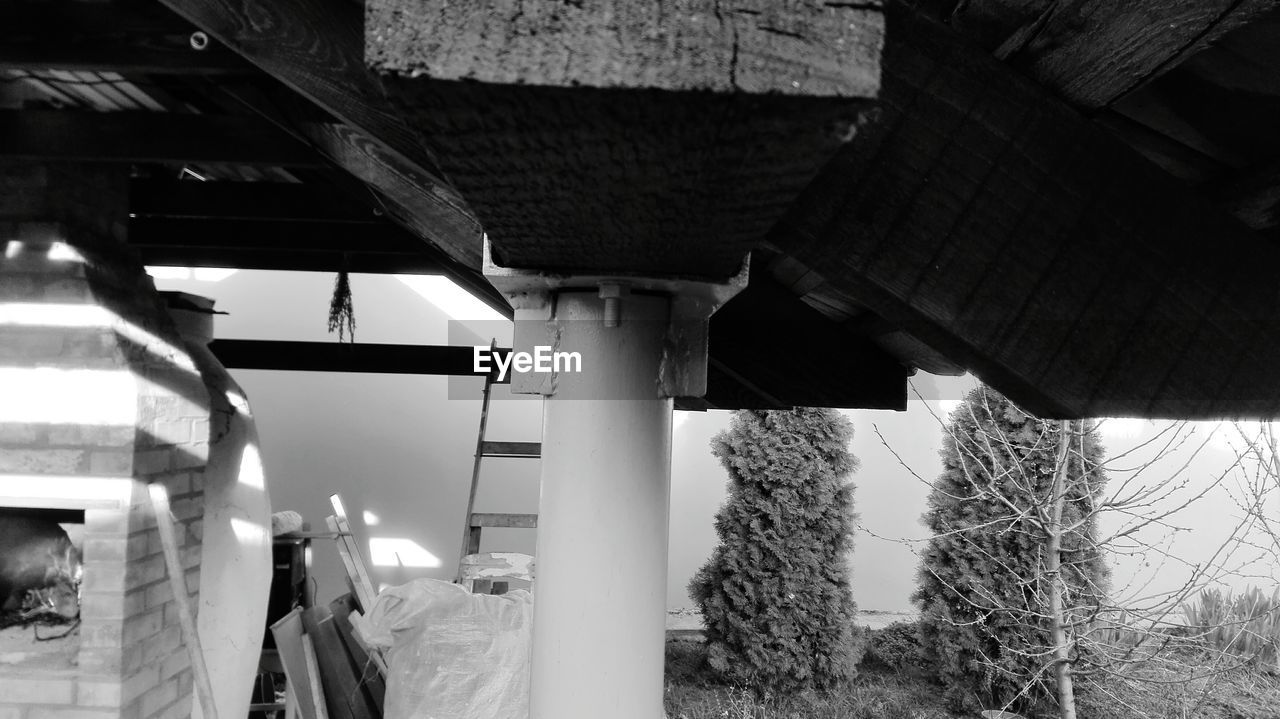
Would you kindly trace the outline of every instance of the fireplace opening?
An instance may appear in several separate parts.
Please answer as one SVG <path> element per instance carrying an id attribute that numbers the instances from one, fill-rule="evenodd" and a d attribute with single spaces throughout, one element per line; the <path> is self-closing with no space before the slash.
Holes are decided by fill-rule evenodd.
<path id="1" fill-rule="evenodd" d="M 79 647 L 80 591 L 83 570 L 82 559 L 85 512 L 81 510 L 25 508 L 0 508 L 0 669 L 45 670 L 69 669 L 75 667 Z"/>

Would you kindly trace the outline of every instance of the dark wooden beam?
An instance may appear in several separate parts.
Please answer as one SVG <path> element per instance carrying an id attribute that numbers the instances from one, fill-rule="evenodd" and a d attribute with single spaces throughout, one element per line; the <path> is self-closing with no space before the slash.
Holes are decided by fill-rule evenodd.
<path id="1" fill-rule="evenodd" d="M 130 186 L 130 213 L 142 217 L 196 218 L 347 223 L 367 223 L 380 221 L 380 211 L 370 206 L 374 199 L 366 193 L 363 197 L 354 197 L 334 187 L 317 183 L 246 182 L 209 182 L 146 180 L 134 180 Z"/>
<path id="2" fill-rule="evenodd" d="M 1077 106 L 1090 109 L 1101 108 L 1154 79 L 1210 45 L 1230 31 L 1258 19 L 1278 6 L 1276 0 L 1198 0 L 1177 3 L 1166 0 L 1086 0 L 1074 2 L 1053 2 L 1049 0 L 946 0 L 906 0 L 907 4 L 922 6 Z"/>
<path id="3" fill-rule="evenodd" d="M 404 216 L 406 223 L 465 267 L 478 268 L 481 262 L 481 228 L 459 195 L 443 180 L 415 131 L 403 122 L 384 96 L 377 77 L 364 66 L 363 17 L 358 3 L 317 0 L 160 0 L 164 4 L 267 73 L 337 117 L 343 123 L 309 123 L 297 126 L 301 133 L 333 162 L 379 190 Z"/>
<path id="4" fill-rule="evenodd" d="M 1046 416 L 1271 417 L 1280 413 L 1280 302 L 1273 276 L 1280 251 L 1032 83 L 945 29 L 894 3 L 890 8 L 880 122 L 865 129 L 823 172 L 772 235 L 773 244 L 873 311 L 956 360 L 1033 412 Z"/>
<path id="5" fill-rule="evenodd" d="M 8 159 L 122 162 L 225 163 L 251 165 L 314 167 L 326 167 L 325 161 L 311 149 L 255 117 L 219 116 L 150 112 L 108 112 L 1 110 L 0 115 L 0 157 Z"/>
<path id="6" fill-rule="evenodd" d="M 431 249 L 390 221 L 350 222 L 250 220 L 196 219 L 139 216 L 129 221 L 129 242 L 137 246 L 152 246 L 230 249 L 386 253 L 428 253 Z"/>
<path id="7" fill-rule="evenodd" d="M 767 406 L 819 406 L 905 410 L 908 378 L 912 372 L 865 337 L 854 334 L 810 307 L 763 272 L 754 272 L 748 287 L 712 316 L 710 331 L 710 350 L 716 373 L 731 379 Z"/>
<path id="8" fill-rule="evenodd" d="M 238 269 L 325 272 L 334 273 L 345 270 L 350 272 L 372 274 L 448 274 L 439 255 L 434 253 L 381 253 L 213 248 L 207 247 L 142 246 L 135 248 L 143 264 L 156 266 L 230 268 Z M 494 307 L 495 299 L 473 291 L 478 297 L 499 312 L 511 312 L 506 306 Z"/>
<path id="9" fill-rule="evenodd" d="M 516 5 L 457 4 L 438 0 L 368 0 L 365 30 L 368 56 L 406 119 L 437 143 L 435 157 L 483 223 L 497 262 L 506 266 L 559 272 L 664 274 L 721 278 L 733 275 L 797 195 L 848 138 L 876 93 L 883 17 L 876 4 L 748 2 L 722 12 L 715 0 L 694 0 L 675 9 L 654 0 L 615 0 L 547 5 L 545 11 L 522 13 Z"/>
<path id="10" fill-rule="evenodd" d="M 255 204 L 246 212 L 214 203 L 239 194 L 242 186 L 271 186 L 267 183 L 159 183 L 165 189 L 159 193 L 139 193 L 148 198 L 140 204 L 156 212 L 156 203 L 167 203 L 168 210 L 196 213 L 177 217 L 139 213 L 129 220 L 129 242 L 140 254 L 144 264 L 172 266 L 221 267 L 247 269 L 373 273 L 378 274 L 451 274 L 452 265 L 440 252 L 389 220 L 370 217 L 362 221 L 326 219 L 294 219 L 294 214 L 324 215 L 305 211 L 307 204 L 283 205 L 283 211 L 269 220 L 262 217 L 271 208 Z M 231 192 L 169 192 L 171 184 L 199 186 L 225 185 Z M 223 211 L 229 214 L 258 214 L 258 219 L 230 219 L 202 216 Z M 507 305 L 491 291 L 477 293 L 488 304 L 505 309 Z M 281 200 L 300 200 L 313 195 L 286 192 L 279 195 Z M 138 209 L 139 194 L 135 194 L 132 209 Z M 155 188 L 154 183 L 140 183 L 143 188 Z M 280 185 L 284 187 L 305 187 L 300 185 Z"/>
<path id="11" fill-rule="evenodd" d="M 200 50 L 194 49 L 189 41 L 195 27 L 165 11 L 153 12 L 153 6 L 136 3 L 93 3 L 53 0 L 46 2 L 0 2 L 0 68 L 34 71 L 51 70 L 110 72 L 125 74 L 221 74 L 252 72 L 253 66 L 215 42 Z"/>

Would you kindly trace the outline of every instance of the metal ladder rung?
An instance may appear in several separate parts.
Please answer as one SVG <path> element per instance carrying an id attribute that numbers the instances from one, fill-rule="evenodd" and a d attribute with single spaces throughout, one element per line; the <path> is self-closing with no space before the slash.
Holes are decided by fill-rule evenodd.
<path id="1" fill-rule="evenodd" d="M 541 442 L 518 442 L 482 441 L 480 449 L 481 456 L 488 457 L 533 458 L 540 458 Z"/>
<path id="2" fill-rule="evenodd" d="M 493 513 L 473 513 L 470 517 L 470 528 L 487 527 L 526 528 L 537 528 L 537 514 Z"/>

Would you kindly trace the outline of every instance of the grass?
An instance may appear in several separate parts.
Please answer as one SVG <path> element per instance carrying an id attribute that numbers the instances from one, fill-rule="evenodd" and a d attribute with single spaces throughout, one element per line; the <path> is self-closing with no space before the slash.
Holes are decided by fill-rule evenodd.
<path id="1" fill-rule="evenodd" d="M 859 677 L 841 690 L 826 693 L 808 692 L 782 697 L 766 695 L 760 698 L 750 689 L 719 684 L 706 665 L 705 651 L 700 643 L 687 641 L 672 641 L 667 644 L 666 687 L 665 706 L 668 719 L 949 719 L 953 716 L 941 707 L 934 687 L 916 678 L 901 676 L 886 668 L 860 669 Z"/>
<path id="2" fill-rule="evenodd" d="M 809 692 L 783 697 L 757 694 L 749 688 L 720 685 L 706 664 L 705 651 L 699 642 L 671 641 L 667 646 L 665 709 L 668 719 L 974 719 L 973 715 L 952 714 L 941 702 L 941 690 L 924 677 L 898 672 L 881 665 L 864 662 L 856 679 L 838 690 L 826 693 Z M 1265 665 L 1235 665 L 1228 671 L 1186 682 L 1186 667 L 1208 663 L 1221 655 L 1207 648 L 1199 651 L 1188 650 L 1164 663 L 1147 664 L 1132 671 L 1140 681 L 1109 680 L 1101 690 L 1082 690 L 1077 697 L 1079 719 L 1280 719 L 1280 675 Z M 1048 715 L 1027 719 L 1053 719 Z"/>

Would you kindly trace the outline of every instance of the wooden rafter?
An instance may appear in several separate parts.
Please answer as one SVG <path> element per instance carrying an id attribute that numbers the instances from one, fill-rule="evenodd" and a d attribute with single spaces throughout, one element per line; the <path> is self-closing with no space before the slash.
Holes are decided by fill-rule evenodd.
<path id="1" fill-rule="evenodd" d="M 1195 0 L 1187 3 L 1164 0 L 1079 0 L 1072 2 L 1045 0 L 906 0 L 928 10 L 1075 105 L 1089 109 L 1102 108 L 1156 78 L 1207 47 L 1223 35 L 1258 18 L 1279 6 L 1276 0 Z"/>
<path id="2" fill-rule="evenodd" d="M 198 50 L 190 43 L 194 27 L 166 11 L 150 12 L 151 6 L 138 4 L 69 2 L 65 0 L 43 2 L 0 2 L 0 68 L 31 70 L 59 70 L 107 72 L 126 74 L 195 74 L 214 75 L 251 72 L 252 66 L 224 47 L 212 43 Z"/>
<path id="3" fill-rule="evenodd" d="M 326 167 L 325 161 L 310 148 L 258 118 L 132 111 L 111 112 L 0 110 L 0 158 L 13 159 L 124 162 L 223 163 L 276 166 Z"/>
<path id="4" fill-rule="evenodd" d="M 367 197 L 362 204 L 336 188 L 318 183 L 234 182 L 201 182 L 153 180 L 132 181 L 130 188 L 130 213 L 141 217 L 201 218 L 254 220 L 368 223 L 379 220 Z"/>
<path id="5" fill-rule="evenodd" d="M 836 287 L 974 371 L 1027 408 L 1045 416 L 1131 415 L 1168 417 L 1265 416 L 1280 413 L 1280 311 L 1271 274 L 1280 261 L 1280 251 L 1055 99 L 1044 89 L 957 38 L 953 32 L 893 4 L 888 24 L 895 39 L 886 46 L 881 121 L 863 132 L 818 178 L 772 235 L 774 244 Z"/>
<path id="6" fill-rule="evenodd" d="M 382 94 L 377 78 L 364 67 L 361 10 L 357 4 L 319 0 L 251 0 L 242 3 L 223 0 L 160 0 L 165 5 L 249 61 L 342 121 L 338 123 L 307 123 L 298 130 L 329 159 L 379 190 L 402 214 L 407 225 L 467 267 L 479 268 L 481 255 L 481 229 L 463 201 L 440 176 L 414 131 L 400 119 Z"/>

